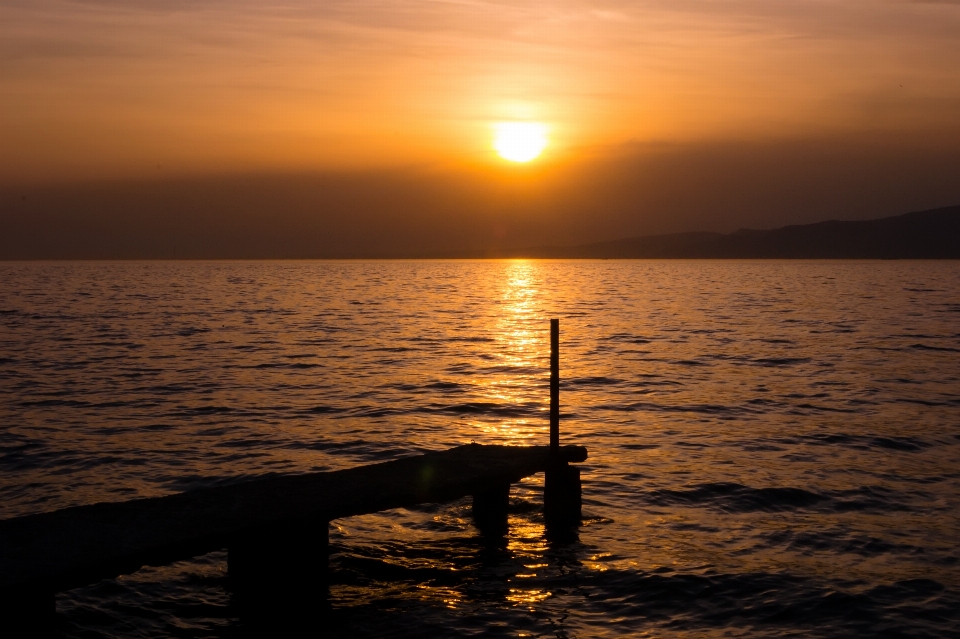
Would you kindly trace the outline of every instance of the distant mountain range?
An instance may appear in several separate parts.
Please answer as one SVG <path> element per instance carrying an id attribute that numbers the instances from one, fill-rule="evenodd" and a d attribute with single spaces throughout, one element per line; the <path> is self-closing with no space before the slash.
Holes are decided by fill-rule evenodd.
<path id="1" fill-rule="evenodd" d="M 863 221 L 831 221 L 766 230 L 742 229 L 729 234 L 698 232 L 648 236 L 566 247 L 542 247 L 516 251 L 510 257 L 553 258 L 634 259 L 638 258 L 775 259 L 960 259 L 960 205 L 879 219 Z"/>

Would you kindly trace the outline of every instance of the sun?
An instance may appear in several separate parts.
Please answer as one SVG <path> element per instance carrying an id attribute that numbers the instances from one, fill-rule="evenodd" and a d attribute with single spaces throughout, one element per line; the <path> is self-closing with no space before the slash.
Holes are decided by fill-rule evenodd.
<path id="1" fill-rule="evenodd" d="M 503 158 L 510 161 L 520 163 L 528 162 L 539 156 L 547 145 L 546 128 L 545 124 L 534 122 L 501 122 L 494 125 L 494 136 L 493 145 L 498 154 Z"/>

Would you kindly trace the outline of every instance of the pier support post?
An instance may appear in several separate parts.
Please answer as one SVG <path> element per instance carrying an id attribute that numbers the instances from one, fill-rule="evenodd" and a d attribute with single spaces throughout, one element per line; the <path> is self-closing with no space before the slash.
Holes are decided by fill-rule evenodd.
<path id="1" fill-rule="evenodd" d="M 550 442 L 551 454 L 556 457 L 559 453 L 559 319 L 550 319 L 551 334 L 550 341 L 551 346 L 550 363 L 551 376 L 550 381 Z"/>
<path id="2" fill-rule="evenodd" d="M 237 535 L 228 546 L 228 570 L 234 605 L 238 607 L 242 622 L 255 626 L 265 623 L 275 624 L 280 620 L 301 626 L 312 618 L 318 617 L 327 606 L 329 546 L 329 523 L 325 518 L 317 517 L 311 519 L 285 522 L 266 527 L 249 530 Z"/>
<path id="3" fill-rule="evenodd" d="M 549 536 L 550 532 L 558 533 L 561 538 L 565 532 L 573 532 L 580 524 L 582 513 L 582 491 L 580 475 L 580 469 L 563 462 L 554 462 L 545 474 L 544 499 L 544 516 Z"/>
<path id="4" fill-rule="evenodd" d="M 510 483 L 496 484 L 485 490 L 474 494 L 472 508 L 475 525 L 485 537 L 496 538 L 503 537 L 508 532 L 508 514 Z"/>
<path id="5" fill-rule="evenodd" d="M 0 591 L 0 635 L 11 639 L 26 638 L 44 638 L 56 636 L 56 613 L 55 592 L 41 588 L 29 587 L 24 589 Z"/>

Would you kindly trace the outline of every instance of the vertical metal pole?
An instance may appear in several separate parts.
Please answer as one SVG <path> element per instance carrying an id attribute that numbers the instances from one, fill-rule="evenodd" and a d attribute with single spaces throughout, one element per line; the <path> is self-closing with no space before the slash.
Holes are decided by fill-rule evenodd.
<path id="1" fill-rule="evenodd" d="M 555 453 L 559 453 L 559 319 L 550 319 L 551 337 L 551 353 L 550 366 L 551 370 L 550 389 L 550 442 L 551 452 Z"/>

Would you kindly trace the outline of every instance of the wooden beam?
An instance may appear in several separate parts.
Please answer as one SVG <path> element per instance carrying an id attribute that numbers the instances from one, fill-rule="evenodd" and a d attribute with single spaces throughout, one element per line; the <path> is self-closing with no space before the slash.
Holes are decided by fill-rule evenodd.
<path id="1" fill-rule="evenodd" d="M 322 521 L 425 503 L 442 503 L 512 483 L 547 469 L 551 461 L 549 446 L 518 447 L 469 444 L 444 451 L 333 472 L 263 478 L 229 486 L 201 489 L 169 496 L 116 503 L 103 503 L 0 521 L 0 597 L 25 589 L 53 593 L 139 570 L 143 565 L 161 565 L 231 546 L 231 541 L 248 532 L 288 526 L 293 522 Z M 588 456 L 585 447 L 569 446 L 560 449 L 560 461 L 581 462 Z"/>

